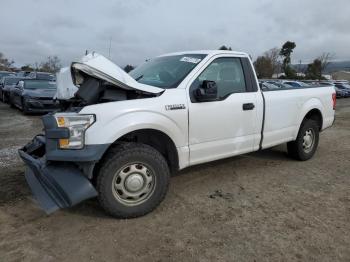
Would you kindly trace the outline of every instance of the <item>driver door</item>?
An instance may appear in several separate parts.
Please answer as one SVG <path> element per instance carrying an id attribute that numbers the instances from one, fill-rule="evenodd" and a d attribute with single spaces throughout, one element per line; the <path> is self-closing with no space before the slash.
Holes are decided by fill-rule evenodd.
<path id="1" fill-rule="evenodd" d="M 199 74 L 191 84 L 189 90 L 190 101 L 189 102 L 189 133 L 190 163 L 191 165 L 227 157 L 248 152 L 253 151 L 254 139 L 258 129 L 257 124 L 256 104 L 257 98 L 257 92 L 248 92 L 244 75 L 241 58 L 237 57 L 220 57 L 212 60 L 208 66 Z M 215 81 L 217 88 L 217 99 L 212 101 L 202 102 L 196 100 L 194 93 L 196 89 L 200 87 L 204 80 Z"/>

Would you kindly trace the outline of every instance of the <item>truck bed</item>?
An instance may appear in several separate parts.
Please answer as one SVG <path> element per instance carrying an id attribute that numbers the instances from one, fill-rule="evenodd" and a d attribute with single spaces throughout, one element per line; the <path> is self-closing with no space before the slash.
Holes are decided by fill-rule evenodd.
<path id="1" fill-rule="evenodd" d="M 320 128 L 322 130 L 332 125 L 334 117 L 332 94 L 335 93 L 333 86 L 311 86 L 309 87 L 298 87 L 269 90 L 265 90 L 262 92 L 265 105 L 263 138 L 262 148 L 270 147 L 275 145 L 294 140 L 296 137 L 302 120 L 311 109 L 319 110 L 322 114 L 323 122 Z"/>

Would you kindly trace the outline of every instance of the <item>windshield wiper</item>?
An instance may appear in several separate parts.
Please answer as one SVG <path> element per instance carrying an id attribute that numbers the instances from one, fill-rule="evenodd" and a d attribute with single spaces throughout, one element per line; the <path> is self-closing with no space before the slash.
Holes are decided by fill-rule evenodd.
<path id="1" fill-rule="evenodd" d="M 143 78 L 144 75 L 140 75 L 140 76 L 134 79 L 137 81 L 138 81 Z"/>

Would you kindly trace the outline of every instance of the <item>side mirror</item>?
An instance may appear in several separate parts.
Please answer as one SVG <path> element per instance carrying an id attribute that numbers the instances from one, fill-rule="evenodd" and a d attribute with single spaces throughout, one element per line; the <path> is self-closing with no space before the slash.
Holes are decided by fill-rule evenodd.
<path id="1" fill-rule="evenodd" d="M 199 88 L 195 89 L 194 91 L 194 95 L 197 101 L 202 102 L 216 101 L 217 99 L 217 85 L 215 82 L 215 81 L 204 80 Z"/>

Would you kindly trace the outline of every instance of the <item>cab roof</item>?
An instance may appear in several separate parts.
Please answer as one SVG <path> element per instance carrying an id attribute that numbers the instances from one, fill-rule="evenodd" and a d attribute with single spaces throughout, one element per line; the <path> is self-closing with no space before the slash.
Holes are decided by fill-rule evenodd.
<path id="1" fill-rule="evenodd" d="M 169 53 L 161 55 L 158 57 L 167 56 L 177 55 L 192 54 L 201 54 L 210 55 L 227 54 L 231 54 L 236 55 L 249 57 L 249 55 L 247 53 L 235 51 L 227 50 L 192 50 L 188 51 L 184 51 Z"/>

